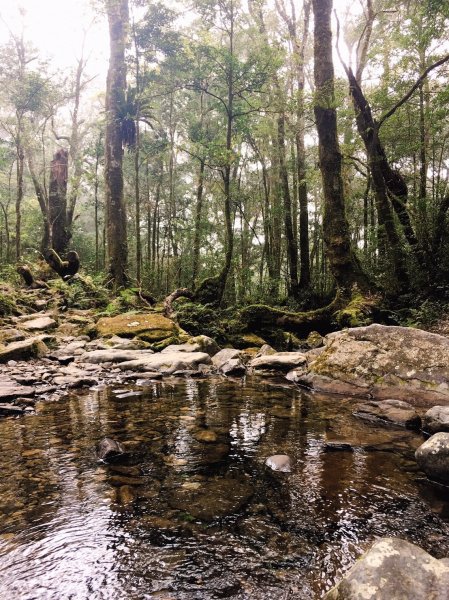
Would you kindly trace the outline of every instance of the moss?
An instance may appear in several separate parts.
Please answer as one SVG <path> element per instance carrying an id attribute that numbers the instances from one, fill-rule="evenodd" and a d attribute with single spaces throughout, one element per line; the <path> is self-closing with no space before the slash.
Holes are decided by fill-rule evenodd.
<path id="1" fill-rule="evenodd" d="M 96 282 L 90 277 L 86 277 L 78 275 L 66 282 L 60 279 L 56 279 L 48 281 L 51 291 L 60 297 L 60 303 L 69 308 L 87 309 L 94 308 L 103 308 L 107 305 L 109 294 L 108 290 L 100 284 Z"/>
<path id="2" fill-rule="evenodd" d="M 369 325 L 373 323 L 373 310 L 377 302 L 377 298 L 373 297 L 366 297 L 359 293 L 355 293 L 347 305 L 343 308 L 335 313 L 335 319 L 339 326 L 344 327 L 360 327 Z"/>
<path id="3" fill-rule="evenodd" d="M 96 325 L 96 330 L 99 335 L 106 336 L 118 335 L 125 337 L 133 337 L 137 335 L 142 339 L 151 343 L 160 341 L 178 334 L 178 328 L 174 322 L 159 314 L 154 312 L 142 313 L 144 314 L 127 313 L 111 317 L 104 317 L 99 319 Z"/>
<path id="4" fill-rule="evenodd" d="M 0 317 L 19 314 L 19 311 L 16 304 L 16 299 L 12 293 L 6 293 L 0 292 Z"/>

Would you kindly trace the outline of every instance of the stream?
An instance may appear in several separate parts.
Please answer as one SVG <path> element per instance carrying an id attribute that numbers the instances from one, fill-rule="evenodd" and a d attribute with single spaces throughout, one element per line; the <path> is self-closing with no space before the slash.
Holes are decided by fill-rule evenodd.
<path id="1" fill-rule="evenodd" d="M 145 599 L 186 600 L 223 598 L 264 600 L 317 599 L 334 584 L 376 537 L 398 536 L 416 543 L 438 558 L 449 555 L 449 498 L 446 491 L 430 485 L 416 467 L 414 451 L 424 441 L 420 433 L 397 428 L 381 428 L 352 416 L 356 399 L 308 393 L 280 381 L 249 378 L 238 380 L 220 378 L 188 379 L 171 378 L 138 387 L 102 388 L 71 394 L 57 402 L 39 402 L 35 414 L 0 420 L 0 557 L 0 598 L 16 600 L 141 600 Z M 121 460 L 111 464 L 98 463 L 95 446 L 105 435 L 123 443 L 127 452 Z M 264 465 L 267 456 L 287 453 L 293 461 L 292 473 L 276 473 Z"/>

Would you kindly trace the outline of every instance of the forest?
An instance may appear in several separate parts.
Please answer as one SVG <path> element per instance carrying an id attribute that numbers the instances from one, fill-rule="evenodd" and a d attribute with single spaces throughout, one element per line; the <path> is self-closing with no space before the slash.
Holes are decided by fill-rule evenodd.
<path id="1" fill-rule="evenodd" d="M 446 600 L 449 583 L 449 5 L 447 0 L 87 0 L 73 2 L 22 0 L 23 6 L 0 0 L 0 441 L 0 597 L 21 600 L 217 600 L 361 600 Z M 34 43 L 38 29 L 49 45 Z"/>
<path id="2" fill-rule="evenodd" d="M 341 7 L 334 17 L 328 2 L 298 4 L 284 0 L 274 2 L 200 1 L 194 3 L 186 19 L 184 6 L 142 2 L 106 2 L 104 15 L 110 27 L 110 58 L 106 90 L 92 95 L 88 57 L 81 52 L 74 68 L 62 74 L 43 61 L 21 32 L 10 32 L 10 41 L 1 48 L 1 139 L 0 262 L 5 278 L 22 262 L 30 267 L 53 250 L 64 260 L 70 250 L 77 253 L 84 272 L 116 291 L 134 287 L 157 299 L 181 288 L 187 288 L 197 301 L 223 307 L 262 304 L 295 312 L 329 305 L 338 290 L 354 296 L 354 284 L 369 306 L 381 301 L 402 308 L 447 299 L 449 249 L 447 228 L 448 190 L 447 74 L 449 57 L 446 32 L 449 15 L 445 1 L 393 2 L 371 0 Z M 323 23 L 316 17 L 328 11 Z"/>

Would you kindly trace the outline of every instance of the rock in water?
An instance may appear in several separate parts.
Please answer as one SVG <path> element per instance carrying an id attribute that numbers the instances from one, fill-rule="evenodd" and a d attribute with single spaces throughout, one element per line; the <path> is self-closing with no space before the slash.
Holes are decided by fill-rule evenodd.
<path id="1" fill-rule="evenodd" d="M 393 538 L 382 538 L 374 543 L 370 550 L 360 558 L 341 581 L 324 596 L 324 600 L 447 600 L 449 587 L 449 559 L 437 560 L 417 546 L 401 539 Z"/>
<path id="2" fill-rule="evenodd" d="M 292 466 L 290 457 L 287 455 L 274 455 L 267 458 L 264 464 L 274 471 L 290 473 L 291 471 L 291 466 Z"/>
<path id="3" fill-rule="evenodd" d="M 368 402 L 358 405 L 353 415 L 357 417 L 377 424 L 394 425 L 408 428 L 409 429 L 419 429 L 421 425 L 421 419 L 412 406 L 405 402 L 393 399 L 377 402 Z"/>
<path id="4" fill-rule="evenodd" d="M 434 434 L 438 432 L 449 432 L 449 406 L 434 406 L 425 413 L 423 420 L 423 430 L 427 433 Z"/>
<path id="5" fill-rule="evenodd" d="M 435 434 L 431 437 L 418 448 L 415 453 L 415 457 L 419 466 L 426 474 L 429 479 L 444 483 L 449 484 L 449 433 L 444 432 L 440 432 Z"/>
<path id="6" fill-rule="evenodd" d="M 113 460 L 122 455 L 125 454 L 125 449 L 121 443 L 114 440 L 110 438 L 103 438 L 99 443 L 97 449 L 97 456 L 99 460 L 106 462 L 112 459 Z"/>

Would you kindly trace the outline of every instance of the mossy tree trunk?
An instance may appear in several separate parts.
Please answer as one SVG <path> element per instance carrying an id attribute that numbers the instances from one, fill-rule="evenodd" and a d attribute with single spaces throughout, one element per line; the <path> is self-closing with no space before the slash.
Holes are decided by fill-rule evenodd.
<path id="1" fill-rule="evenodd" d="M 342 161 L 337 134 L 337 119 L 335 105 L 334 80 L 334 71 L 332 57 L 332 43 L 331 22 L 332 0 L 313 0 L 313 9 L 315 22 L 314 29 L 314 78 L 316 87 L 314 109 L 319 141 L 319 158 L 323 184 L 324 203 L 323 232 L 327 256 L 331 272 L 339 288 L 343 291 L 350 291 L 356 283 L 360 289 L 366 290 L 371 287 L 352 248 L 349 231 L 349 227 L 345 212 L 345 204 L 341 166 Z"/>
<path id="2" fill-rule="evenodd" d="M 125 287 L 128 281 L 127 271 L 128 253 L 126 218 L 126 209 L 123 192 L 123 149 L 122 124 L 125 110 L 126 74 L 125 51 L 129 16 L 127 0 L 106 0 L 106 6 L 109 25 L 110 45 L 110 55 L 107 79 L 106 102 L 105 168 L 107 223 L 107 230 L 109 265 L 109 275 L 114 288 Z"/>

